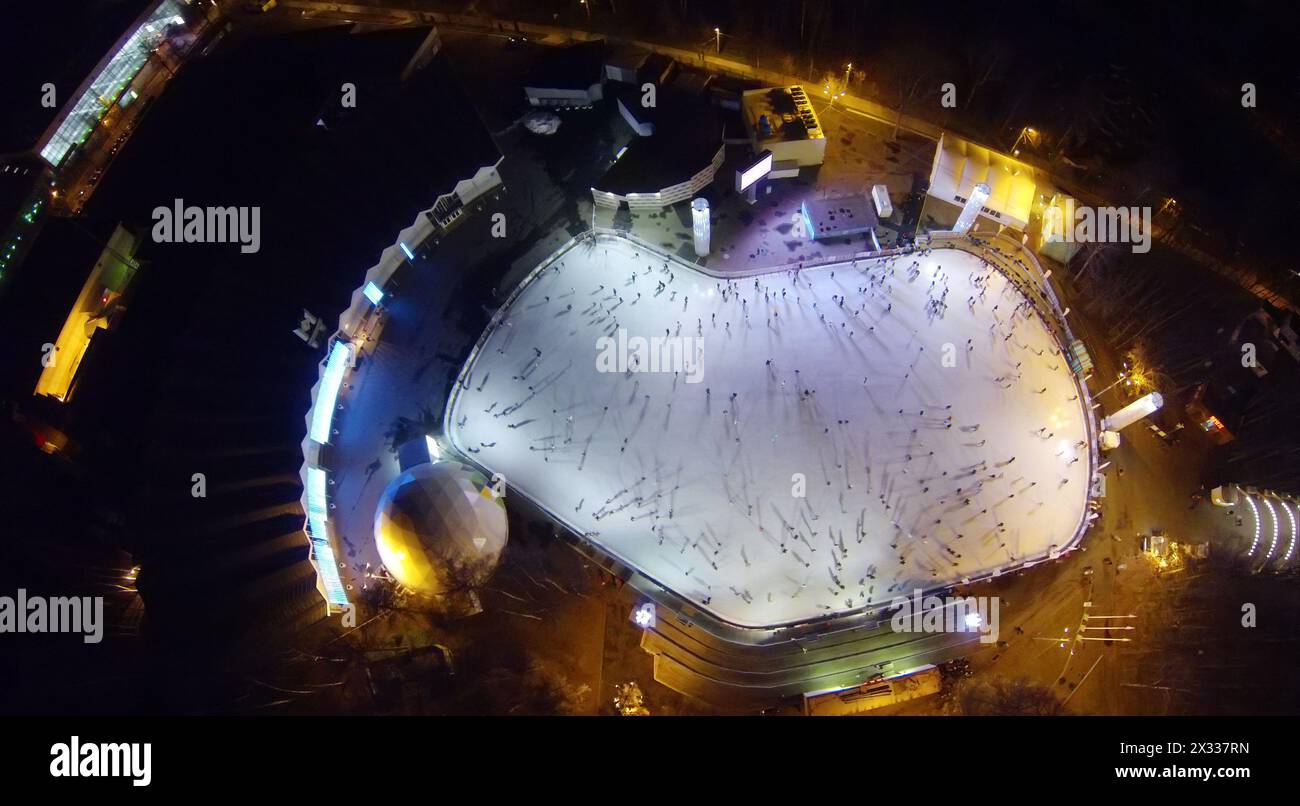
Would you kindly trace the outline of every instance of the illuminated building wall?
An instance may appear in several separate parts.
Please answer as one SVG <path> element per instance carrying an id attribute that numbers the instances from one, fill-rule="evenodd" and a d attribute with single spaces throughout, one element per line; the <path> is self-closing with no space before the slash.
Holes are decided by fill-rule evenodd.
<path id="1" fill-rule="evenodd" d="M 300 472 L 304 487 L 302 503 L 307 516 L 306 527 L 311 546 L 311 561 L 317 571 L 318 588 L 331 608 L 347 606 L 349 602 L 333 546 L 329 513 L 328 472 L 321 464 L 321 447 L 329 443 L 333 430 L 333 417 L 337 408 L 339 395 L 344 380 L 351 367 L 355 348 L 347 341 L 341 338 L 334 341 L 317 385 L 310 417 L 308 440 L 303 447 L 309 459 Z"/>
<path id="2" fill-rule="evenodd" d="M 168 27 L 183 23 L 180 0 L 161 0 L 137 27 L 131 31 L 90 79 L 61 118 L 55 130 L 43 138 L 39 155 L 54 167 L 58 167 L 73 148 L 83 143 L 163 41 Z"/>
<path id="3" fill-rule="evenodd" d="M 307 467 L 305 489 L 308 535 L 311 541 L 312 557 L 326 600 L 330 605 L 344 606 L 349 603 L 338 569 L 338 563 L 329 538 L 328 515 L 328 478 L 325 470 L 315 467 Z"/>

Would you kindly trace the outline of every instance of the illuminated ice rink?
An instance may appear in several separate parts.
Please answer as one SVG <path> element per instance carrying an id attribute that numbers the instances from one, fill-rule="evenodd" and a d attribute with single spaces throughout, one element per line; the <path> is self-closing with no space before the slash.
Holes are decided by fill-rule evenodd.
<path id="1" fill-rule="evenodd" d="M 620 241 L 579 243 L 533 279 L 515 299 L 468 368 L 448 419 L 456 446 L 611 554 L 727 621 L 752 627 L 787 623 L 886 603 L 897 594 L 954 582 L 1041 557 L 1070 543 L 1085 514 L 1089 467 L 1083 405 L 1061 349 L 1013 285 L 977 257 L 957 249 L 727 281 L 709 277 Z M 688 364 L 660 367 L 660 371 L 598 371 L 598 338 L 625 335 L 702 339 L 699 383 L 687 383 Z"/>

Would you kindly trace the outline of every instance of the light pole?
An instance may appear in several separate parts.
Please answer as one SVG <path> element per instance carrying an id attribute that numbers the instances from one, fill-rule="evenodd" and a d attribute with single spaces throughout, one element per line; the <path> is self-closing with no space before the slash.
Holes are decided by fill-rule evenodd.
<path id="1" fill-rule="evenodd" d="M 850 62 L 846 64 L 845 77 L 844 81 L 845 91 L 847 91 L 849 85 L 850 79 L 850 75 L 852 67 L 852 63 Z"/>
<path id="2" fill-rule="evenodd" d="M 1019 152 L 1018 148 L 1022 140 L 1026 138 L 1027 134 L 1031 138 L 1036 136 L 1037 132 L 1031 127 L 1025 126 L 1021 130 L 1016 140 L 1011 149 L 1013 156 L 1018 156 Z"/>
<path id="3" fill-rule="evenodd" d="M 591 15 L 591 8 L 587 0 L 580 0 L 580 3 L 583 7 L 586 12 L 588 18 L 589 26 L 592 20 Z"/>
<path id="4" fill-rule="evenodd" d="M 1128 376 L 1129 372 L 1121 372 L 1116 381 L 1093 395 L 1099 397 L 1099 396 L 1125 380 Z"/>
<path id="5" fill-rule="evenodd" d="M 716 27 L 713 29 L 715 36 L 715 40 L 716 52 L 720 55 L 721 46 L 720 48 L 721 35 L 720 28 Z"/>

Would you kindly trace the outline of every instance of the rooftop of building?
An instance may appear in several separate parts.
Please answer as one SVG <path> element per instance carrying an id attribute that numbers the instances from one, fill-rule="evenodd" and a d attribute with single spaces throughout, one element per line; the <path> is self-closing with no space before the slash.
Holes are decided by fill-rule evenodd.
<path id="1" fill-rule="evenodd" d="M 1036 194 L 1037 176 L 1032 167 L 1010 156 L 945 132 L 937 145 L 930 177 L 929 195 L 953 203 L 963 204 L 972 196 L 975 186 L 982 183 L 989 186 L 989 195 L 983 205 L 984 209 L 993 213 L 999 222 L 1021 229 L 1027 226 Z"/>
<path id="2" fill-rule="evenodd" d="M 803 88 L 797 85 L 789 87 L 776 87 L 745 91 L 743 95 L 742 108 L 750 128 L 760 143 L 820 139 L 824 138 L 824 133 Z"/>
<path id="3" fill-rule="evenodd" d="M 0 53 L 0 109 L 5 109 L 5 125 L 0 127 L 0 155 L 33 149 L 43 132 L 98 63 L 153 0 L 103 0 L 89 4 L 83 0 L 40 0 L 36 2 L 5 3 L 4 28 L 10 32 Z M 57 106 L 47 109 L 39 103 L 42 86 L 47 83 L 54 84 Z"/>
<path id="4" fill-rule="evenodd" d="M 724 123 L 719 111 L 701 97 L 670 88 L 659 91 L 655 108 L 644 108 L 639 104 L 640 88 L 628 87 L 616 93 L 619 100 L 640 119 L 654 124 L 654 134 L 647 137 L 635 136 L 628 144 L 627 149 L 596 184 L 595 189 L 616 194 L 651 193 L 686 181 L 708 165 L 723 143 Z"/>
<path id="5" fill-rule="evenodd" d="M 714 75 L 707 71 L 689 67 L 681 67 L 672 78 L 671 84 L 672 88 L 694 95 L 703 94 L 713 81 Z"/>
<path id="6" fill-rule="evenodd" d="M 43 344 L 54 341 L 78 294 L 112 232 L 113 222 L 95 222 L 51 217 L 44 220 L 20 271 L 15 271 L 0 303 L 0 316 L 5 320 L 8 349 L 0 353 L 0 399 L 22 399 L 31 395 L 42 370 L 41 362 L 29 359 L 33 355 L 40 355 Z"/>
<path id="7" fill-rule="evenodd" d="M 639 83 L 649 82 L 654 83 L 661 83 L 670 81 L 677 63 L 673 58 L 658 52 L 653 52 L 646 56 L 639 67 L 637 77 Z"/>
<path id="8" fill-rule="evenodd" d="M 858 233 L 875 227 L 879 221 L 872 202 L 865 194 L 854 194 L 846 196 L 818 199 L 808 199 L 803 203 L 817 238 L 823 238 Z"/>
<path id="9" fill-rule="evenodd" d="M 604 63 L 621 69 L 634 71 L 638 70 L 650 54 L 649 50 L 633 45 L 624 43 L 612 47 Z"/>

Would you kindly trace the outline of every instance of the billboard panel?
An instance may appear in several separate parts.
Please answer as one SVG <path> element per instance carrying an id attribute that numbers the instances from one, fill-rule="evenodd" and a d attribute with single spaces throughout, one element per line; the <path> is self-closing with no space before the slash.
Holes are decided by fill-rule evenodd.
<path id="1" fill-rule="evenodd" d="M 759 156 L 758 160 L 749 167 L 736 172 L 736 188 L 738 192 L 746 190 L 757 181 L 771 172 L 773 156 L 771 152 L 765 152 Z"/>

